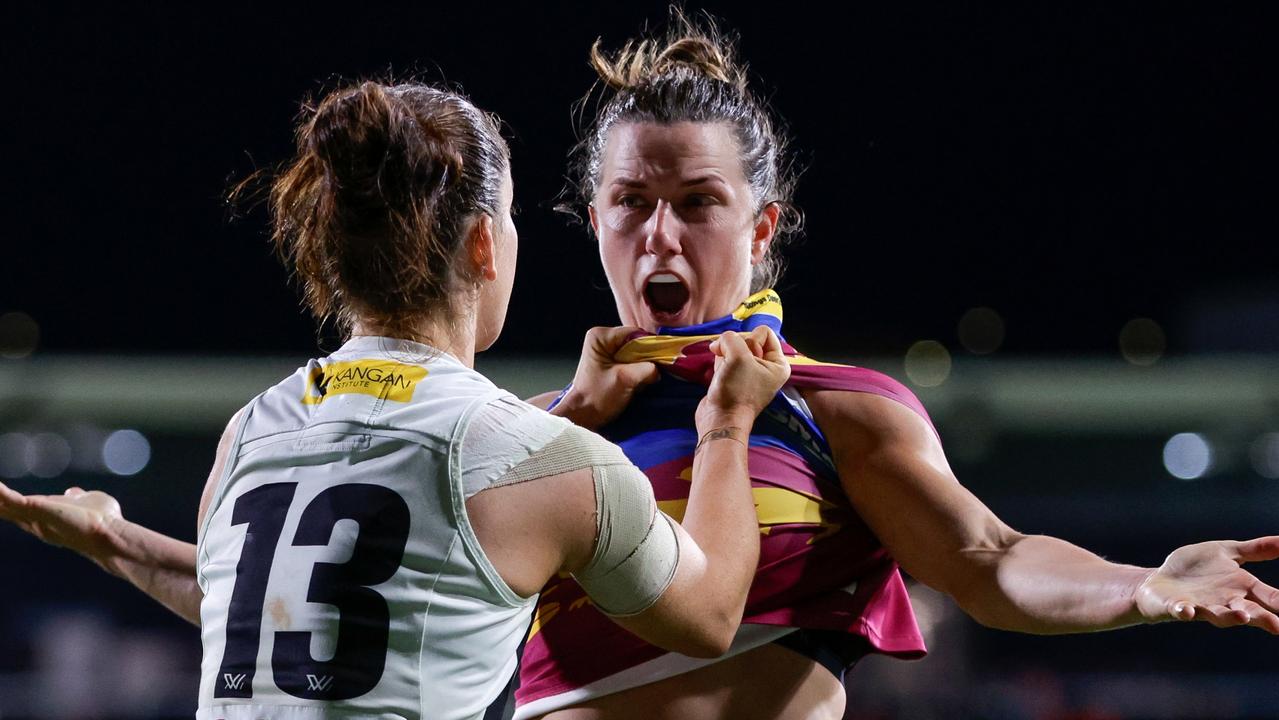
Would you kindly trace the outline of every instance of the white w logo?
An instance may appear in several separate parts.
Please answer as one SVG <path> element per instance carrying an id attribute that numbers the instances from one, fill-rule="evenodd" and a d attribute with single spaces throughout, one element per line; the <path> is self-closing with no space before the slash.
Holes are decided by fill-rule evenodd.
<path id="1" fill-rule="evenodd" d="M 233 690 L 241 690 L 248 674 L 233 675 L 230 673 L 225 673 L 224 676 L 225 688 Z"/>
<path id="2" fill-rule="evenodd" d="M 312 691 L 327 692 L 333 683 L 333 676 L 318 676 L 307 673 L 308 690 Z"/>

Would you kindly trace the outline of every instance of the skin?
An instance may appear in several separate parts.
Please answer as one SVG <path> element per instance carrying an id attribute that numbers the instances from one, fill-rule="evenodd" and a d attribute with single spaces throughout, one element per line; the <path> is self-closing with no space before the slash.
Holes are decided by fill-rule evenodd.
<path id="1" fill-rule="evenodd" d="M 758 538 L 746 464 L 746 436 L 756 417 L 790 375 L 777 338 L 767 329 L 748 334 L 727 334 L 712 345 L 716 358 L 715 379 L 695 418 L 700 433 L 720 432 L 721 438 L 706 443 L 695 460 L 689 511 L 678 526 L 680 560 L 672 583 L 652 607 L 635 615 L 614 619 L 625 628 L 655 644 L 694 656 L 713 657 L 723 653 L 737 631 L 758 554 Z M 72 488 L 60 496 L 23 496 L 0 483 L 0 516 L 47 542 L 68 547 L 132 583 L 187 620 L 199 624 L 202 595 L 195 578 L 196 546 L 142 528 L 124 518 L 117 502 L 107 494 Z M 467 500 L 467 512 L 486 554 L 510 588 L 524 597 L 535 595 L 556 573 L 577 571 L 594 555 L 597 530 L 593 472 L 589 468 L 481 492 Z M 471 367 L 476 352 L 491 346 L 500 334 L 513 285 L 518 240 L 510 214 L 512 191 L 509 171 L 503 182 L 499 217 L 480 215 L 473 220 L 464 239 L 462 277 L 474 278 L 478 289 L 459 298 L 459 321 L 449 322 L 423 315 L 406 338 L 428 343 Z M 197 529 L 202 527 L 234 444 L 240 418 L 238 412 L 224 431 L 199 507 Z M 353 335 L 388 335 L 390 331 L 364 319 L 353 327 Z"/>
<path id="2" fill-rule="evenodd" d="M 1115 565 L 1056 538 L 1023 535 L 1007 527 L 961 485 L 950 470 L 937 439 L 918 416 L 894 402 L 866 394 L 825 391 L 805 396 L 832 446 L 842 481 L 853 505 L 909 574 L 953 596 L 964 610 L 988 626 L 1034 633 L 1078 632 L 1169 620 L 1201 620 L 1220 627 L 1251 625 L 1279 634 L 1279 593 L 1239 568 L 1243 563 L 1279 558 L 1279 537 L 1203 543 L 1179 548 L 1157 569 Z M 603 187 L 619 191 L 597 197 L 590 214 L 624 328 L 595 328 L 588 333 L 572 391 L 556 410 L 589 428 L 611 420 L 657 371 L 651 364 L 621 365 L 611 362 L 613 353 L 634 327 L 655 330 L 661 319 L 644 305 L 641 282 L 654 271 L 675 272 L 693 293 L 677 324 L 697 323 L 728 314 L 747 293 L 750 267 L 761 259 L 776 225 L 777 209 L 752 207 L 731 136 L 720 125 L 616 126 L 606 150 Z M 843 712 L 843 689 L 828 672 L 789 650 L 769 645 L 695 671 L 550 714 L 555 718 L 839 718 Z M 64 496 L 23 496 L 0 485 L 0 515 L 47 541 L 72 548 L 130 580 L 194 622 L 198 617 L 198 588 L 194 584 L 194 547 L 126 523 L 109 496 L 72 489 Z M 524 577 L 517 568 L 534 562 L 481 533 L 481 540 L 513 588 L 534 591 L 548 575 L 542 568 Z M 501 314 L 481 303 L 471 339 L 449 347 L 468 364 L 476 347 L 497 337 Z M 485 261 L 501 251 L 480 242 L 467 250 L 483 277 L 493 281 Z M 548 506 L 554 522 L 572 528 L 586 517 L 579 511 Z M 541 537 L 539 528 L 513 525 L 510 546 L 524 546 L 514 538 Z M 758 338 L 747 347 L 754 363 L 766 363 L 766 341 Z M 725 494 L 703 512 L 708 518 L 735 498 Z M 567 567 L 582 555 L 581 547 L 562 549 Z M 637 175 L 626 193 L 619 167 Z M 521 512 L 505 519 L 513 523 L 535 513 Z M 482 525 L 498 527 L 497 515 Z M 536 493 L 513 502 L 536 501 Z"/>
<path id="3" fill-rule="evenodd" d="M 1201 620 L 1219 627 L 1250 625 L 1279 635 L 1279 593 L 1240 568 L 1243 563 L 1279 558 L 1279 537 L 1202 543 L 1177 549 L 1157 570 L 1111 563 L 1057 538 L 1021 534 L 1006 525 L 955 479 L 936 436 L 919 416 L 898 403 L 871 394 L 817 390 L 804 395 L 816 421 L 830 441 L 840 478 L 853 506 L 907 573 L 933 588 L 948 593 L 964 611 L 986 626 L 1031 633 L 1085 632 L 1167 620 Z M 751 265 L 759 262 L 776 226 L 776 210 L 754 208 L 730 132 L 722 124 L 621 124 L 612 129 L 603 154 L 600 184 L 589 213 L 624 328 L 594 328 L 587 337 L 572 390 L 556 411 L 592 428 L 613 419 L 655 374 L 654 368 L 613 364 L 611 355 L 634 327 L 655 331 L 658 325 L 693 325 L 729 314 L 748 293 Z M 841 683 L 816 663 L 780 646 L 768 645 L 700 669 L 545 715 L 556 720 L 624 720 L 646 718 L 840 718 L 845 708 Z M 674 317 L 653 312 L 643 297 L 643 281 L 656 271 L 675 272 L 690 288 L 690 302 Z"/>

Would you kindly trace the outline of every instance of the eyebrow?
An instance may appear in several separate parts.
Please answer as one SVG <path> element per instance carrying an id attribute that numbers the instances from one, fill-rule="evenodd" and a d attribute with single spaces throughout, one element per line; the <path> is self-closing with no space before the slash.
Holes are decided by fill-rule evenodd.
<path id="1" fill-rule="evenodd" d="M 720 177 L 713 175 L 705 175 L 687 180 L 681 183 L 681 187 L 687 187 L 705 184 L 724 184 L 725 181 Z"/>
<path id="2" fill-rule="evenodd" d="M 643 181 L 627 178 L 621 178 L 619 179 L 614 179 L 610 185 L 641 189 L 647 186 Z"/>
<path id="3" fill-rule="evenodd" d="M 688 187 L 706 184 L 726 184 L 723 179 L 714 175 L 703 175 L 680 182 L 680 187 Z M 619 178 L 612 181 L 611 185 L 616 186 L 641 189 L 648 186 L 644 181 L 630 178 Z"/>

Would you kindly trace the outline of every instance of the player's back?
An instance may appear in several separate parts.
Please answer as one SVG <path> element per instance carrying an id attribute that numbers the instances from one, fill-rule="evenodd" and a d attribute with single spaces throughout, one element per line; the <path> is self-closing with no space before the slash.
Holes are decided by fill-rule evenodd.
<path id="1" fill-rule="evenodd" d="M 354 338 L 332 356 L 313 362 L 254 400 L 245 410 L 199 540 L 198 573 L 205 595 L 201 611 L 204 647 L 199 719 L 372 717 L 475 718 L 502 688 L 514 667 L 516 647 L 527 624 L 532 602 L 511 592 L 485 557 L 466 518 L 460 447 L 472 412 L 492 402 L 519 402 L 449 356 L 426 357 L 424 346 L 381 338 Z"/>

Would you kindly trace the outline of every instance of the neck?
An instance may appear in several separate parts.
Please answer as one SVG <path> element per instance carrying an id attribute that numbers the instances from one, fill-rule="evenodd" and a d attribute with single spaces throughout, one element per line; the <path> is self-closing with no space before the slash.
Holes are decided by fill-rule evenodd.
<path id="1" fill-rule="evenodd" d="M 410 327 L 393 329 L 376 322 L 362 319 L 355 322 L 352 328 L 351 336 L 382 336 L 422 343 L 449 354 L 470 369 L 474 367 L 476 329 L 474 314 L 462 318 L 458 323 L 449 323 L 431 319 L 424 319 Z"/>

